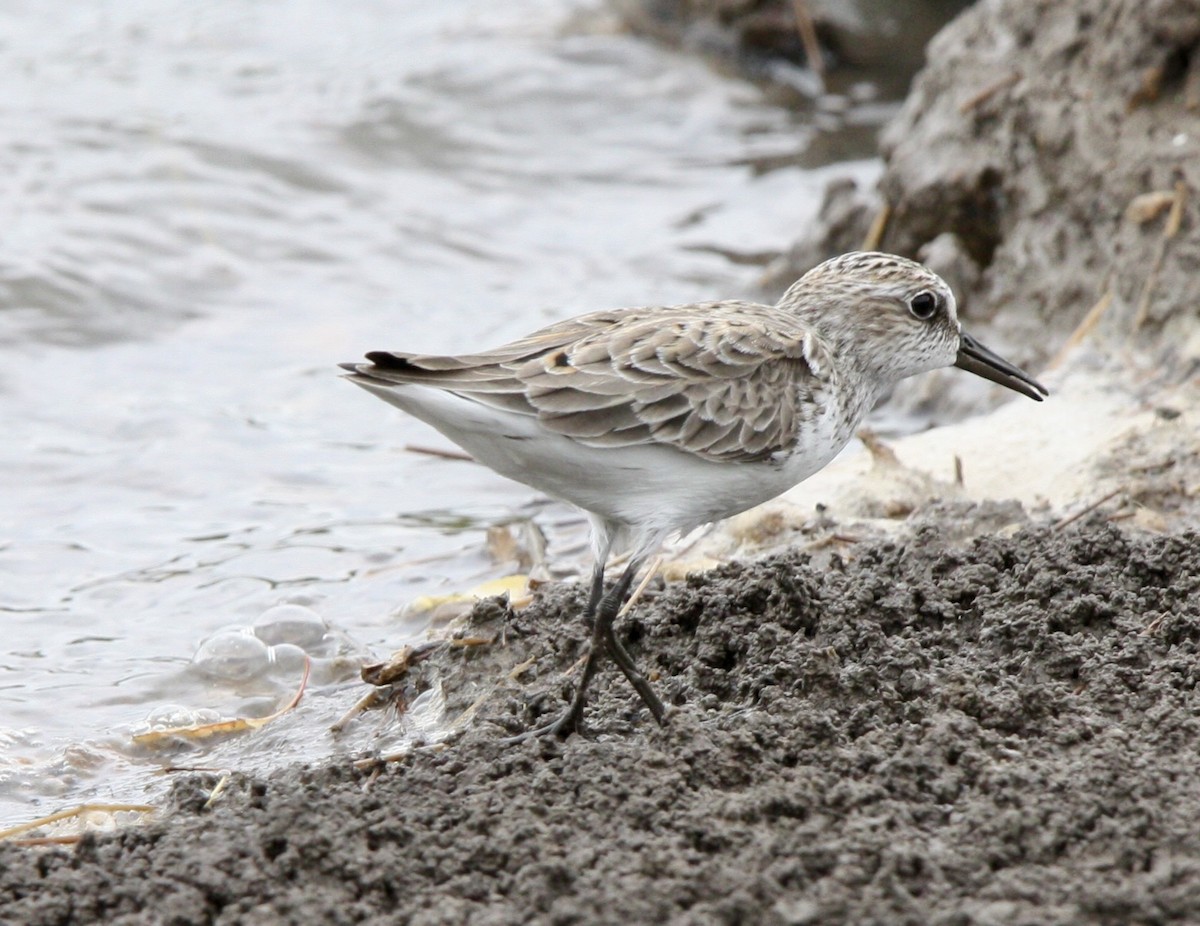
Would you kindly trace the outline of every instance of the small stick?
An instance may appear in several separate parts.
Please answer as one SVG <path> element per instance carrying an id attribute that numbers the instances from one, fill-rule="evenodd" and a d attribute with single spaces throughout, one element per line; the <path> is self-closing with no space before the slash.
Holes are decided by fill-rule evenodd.
<path id="1" fill-rule="evenodd" d="M 469 462 L 475 462 L 474 458 L 464 452 L 420 445 L 406 444 L 403 449 L 408 452 L 428 455 L 443 459 L 449 460 Z"/>
<path id="2" fill-rule="evenodd" d="M 884 202 L 875 216 L 862 244 L 861 250 L 868 251 L 874 251 L 879 249 L 881 243 L 893 209 L 889 203 Z"/>
<path id="3" fill-rule="evenodd" d="M 864 427 L 859 429 L 856 435 L 868 451 L 873 463 L 888 466 L 902 466 L 901 462 L 892 448 L 868 428 Z"/>
<path id="4" fill-rule="evenodd" d="M 984 103 L 1001 91 L 1015 84 L 1021 79 L 1022 75 L 1020 71 L 1014 71 L 1004 77 L 986 86 L 963 102 L 959 107 L 960 114 L 965 115 Z"/>
<path id="5" fill-rule="evenodd" d="M 839 532 L 835 532 L 812 541 L 804 545 L 801 549 L 806 552 L 810 552 L 837 544 L 845 544 L 852 545 L 862 542 L 861 538 Z"/>
<path id="6" fill-rule="evenodd" d="M 1194 112 L 1200 108 L 1200 67 L 1194 57 L 1190 61 L 1184 83 L 1184 105 L 1187 110 Z"/>
<path id="7" fill-rule="evenodd" d="M 1173 239 L 1181 228 L 1183 214 L 1188 188 L 1184 180 L 1178 180 L 1175 185 L 1176 197 L 1168 217 L 1164 232 L 1164 238 L 1168 240 Z"/>
<path id="8" fill-rule="evenodd" d="M 1158 461 L 1139 464 L 1128 467 L 1127 472 L 1131 474 L 1137 474 L 1150 473 L 1156 471 L 1164 471 L 1175 466 L 1177 461 L 1174 457 L 1167 457 Z"/>
<path id="9" fill-rule="evenodd" d="M 1161 614 L 1148 624 L 1139 634 L 1139 636 L 1146 636 L 1150 635 L 1156 631 L 1168 615 L 1165 614 Z"/>
<path id="10" fill-rule="evenodd" d="M 203 806 L 202 810 L 209 810 L 223 793 L 231 779 L 231 774 L 227 772 L 219 779 Z"/>
<path id="11" fill-rule="evenodd" d="M 1113 300 L 1113 292 L 1111 286 L 1106 282 L 1104 293 L 1088 312 L 1051 361 L 1047 364 L 1046 369 L 1051 370 L 1061 365 L 1069 354 L 1088 336 L 1111 305 Z"/>
<path id="12" fill-rule="evenodd" d="M 113 814 L 123 812 L 132 812 L 147 814 L 155 812 L 156 808 L 150 805 L 134 804 L 97 804 L 84 804 L 68 810 L 58 812 L 24 823 L 0 831 L 0 840 L 5 840 L 23 833 L 32 831 L 52 823 L 94 812 Z"/>
<path id="13" fill-rule="evenodd" d="M 366 711 L 374 707 L 383 700 L 384 696 L 379 688 L 373 688 L 361 698 L 340 718 L 330 726 L 330 732 L 335 735 L 341 734 L 351 721 Z"/>
<path id="14" fill-rule="evenodd" d="M 617 619 L 623 618 L 639 600 L 651 580 L 657 572 L 662 562 L 662 555 L 657 555 L 646 572 L 638 586 L 625 604 L 620 610 L 617 615 Z"/>
<path id="15" fill-rule="evenodd" d="M 73 845 L 79 843 L 83 838 L 82 834 L 54 837 L 33 837 L 9 840 L 11 844 L 21 847 L 39 847 L 53 845 Z"/>
<path id="16" fill-rule="evenodd" d="M 1151 298 L 1156 287 L 1168 244 L 1178 232 L 1181 226 L 1187 194 L 1187 185 L 1182 179 L 1175 183 L 1175 199 L 1172 205 L 1149 273 L 1145 282 L 1131 328 L 1136 332 L 1148 320 Z"/>
<path id="17" fill-rule="evenodd" d="M 813 19 L 808 8 L 806 0 L 793 0 L 793 9 L 798 32 L 811 70 L 816 76 L 824 92 L 824 82 L 825 66 Z"/>
<path id="18" fill-rule="evenodd" d="M 1124 491 L 1126 487 L 1122 486 L 1115 489 L 1091 503 L 1079 511 L 1071 515 L 1064 517 L 1054 524 L 1052 529 L 1056 531 L 1060 530 L 1095 510 L 1105 503 Z"/>
<path id="19" fill-rule="evenodd" d="M 506 677 L 510 680 L 516 680 L 522 674 L 534 665 L 537 660 L 537 656 L 532 656 L 515 666 L 510 671 Z"/>

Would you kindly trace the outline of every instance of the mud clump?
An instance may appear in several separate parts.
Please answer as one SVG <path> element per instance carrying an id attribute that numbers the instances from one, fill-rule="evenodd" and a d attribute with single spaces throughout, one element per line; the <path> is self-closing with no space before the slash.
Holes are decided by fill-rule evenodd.
<path id="1" fill-rule="evenodd" d="M 202 807 L 211 779 L 191 778 L 176 790 L 177 813 L 167 822 L 45 854 L 0 847 L 0 920 L 24 923 L 629 923 L 1194 923 L 1200 891 L 1200 779 L 1194 774 L 1200 739 L 1195 690 L 1200 670 L 1200 537 L 1137 535 L 1094 521 L 1060 532 L 1037 528 L 954 546 L 932 525 L 904 540 L 858 545 L 820 569 L 798 552 L 727 567 L 665 589 L 627 618 L 633 653 L 677 709 L 665 729 L 653 726 L 618 672 L 602 672 L 589 713 L 590 735 L 502 747 L 496 727 L 484 718 L 450 748 L 360 772 L 349 763 L 236 780 L 210 810 Z M 575 618 L 578 590 L 556 588 L 518 616 L 493 606 L 480 608 L 476 630 L 506 629 L 507 644 L 451 652 L 440 667 L 448 691 L 464 691 L 539 653 L 538 670 L 495 695 L 483 712 L 494 720 L 525 722 L 561 706 L 558 674 L 569 666 L 584 635 Z"/>

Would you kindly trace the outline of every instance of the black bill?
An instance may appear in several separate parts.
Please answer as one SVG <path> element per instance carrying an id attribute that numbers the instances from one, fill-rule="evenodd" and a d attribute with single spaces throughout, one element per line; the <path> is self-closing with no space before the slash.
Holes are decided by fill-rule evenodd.
<path id="1" fill-rule="evenodd" d="M 966 333 L 960 333 L 960 347 L 955 366 L 975 374 L 1038 401 L 1042 401 L 1048 394 L 1048 390 L 1027 374 L 988 349 Z"/>

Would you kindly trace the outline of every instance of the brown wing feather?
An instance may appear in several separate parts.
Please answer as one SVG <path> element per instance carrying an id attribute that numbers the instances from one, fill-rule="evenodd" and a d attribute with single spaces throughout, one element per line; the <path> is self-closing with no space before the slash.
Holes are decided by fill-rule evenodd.
<path id="1" fill-rule="evenodd" d="M 799 398 L 823 392 L 828 367 L 817 341 L 793 319 L 774 309 L 746 303 L 723 303 L 700 306 L 640 309 L 596 313 L 562 322 L 491 351 L 459 358 L 378 352 L 367 355 L 375 364 L 358 368 L 360 373 L 380 380 L 436 386 L 493 406 L 537 416 L 545 428 L 599 447 L 663 443 L 714 461 L 758 461 L 790 446 L 804 420 Z"/>

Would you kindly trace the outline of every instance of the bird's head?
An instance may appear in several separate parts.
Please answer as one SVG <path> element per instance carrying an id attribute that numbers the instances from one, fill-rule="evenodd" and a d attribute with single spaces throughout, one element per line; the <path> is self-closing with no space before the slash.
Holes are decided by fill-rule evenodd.
<path id="1" fill-rule="evenodd" d="M 781 299 L 778 308 L 797 313 L 836 352 L 843 363 L 850 362 L 887 383 L 953 364 L 1039 401 L 1048 393 L 1035 380 L 961 331 L 954 294 L 942 278 L 920 264 L 899 256 L 875 252 L 852 252 L 823 262 L 800 278 Z"/>

